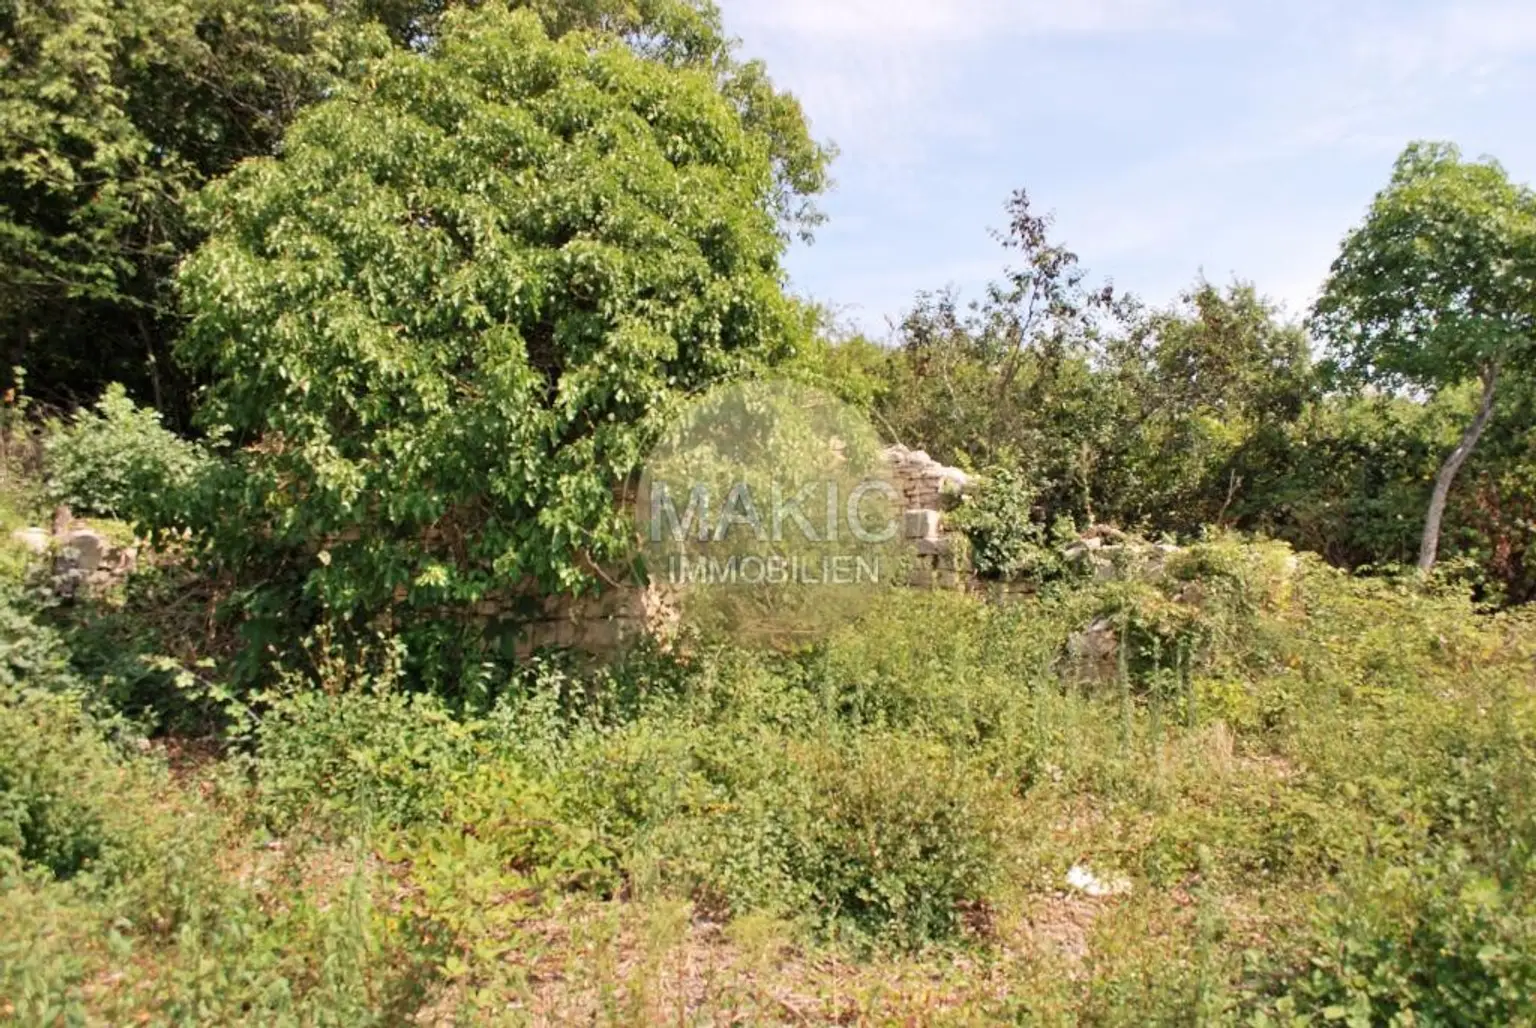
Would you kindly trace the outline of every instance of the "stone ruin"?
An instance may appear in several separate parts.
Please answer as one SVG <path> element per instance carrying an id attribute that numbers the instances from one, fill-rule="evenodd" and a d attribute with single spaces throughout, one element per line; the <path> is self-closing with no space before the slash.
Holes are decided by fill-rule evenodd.
<path id="1" fill-rule="evenodd" d="M 115 546 L 108 537 L 85 522 L 74 518 L 68 507 L 60 506 L 54 513 L 51 528 L 31 527 L 12 532 L 12 542 L 39 558 L 52 558 L 51 588 L 58 598 L 69 600 L 84 592 L 104 589 L 121 580 L 136 568 L 138 557 L 137 546 Z"/>
<path id="2" fill-rule="evenodd" d="M 944 513 L 957 505 L 972 482 L 971 476 L 961 470 L 943 465 L 922 451 L 914 451 L 898 444 L 883 452 L 891 471 L 891 482 L 901 495 L 904 506 L 904 538 L 915 546 L 917 564 L 907 581 L 910 586 L 920 588 L 959 588 L 970 581 L 965 568 L 965 549 L 961 535 L 945 526 Z"/>
<path id="3" fill-rule="evenodd" d="M 542 649 L 567 649 L 596 654 L 611 653 L 647 637 L 665 643 L 675 638 L 682 618 L 675 590 L 656 584 L 643 586 L 612 580 L 602 592 L 579 597 L 526 595 L 487 598 L 473 614 L 481 624 L 521 622 L 517 651 L 524 656 Z M 915 563 L 904 580 L 908 588 L 954 589 L 1001 594 L 1030 591 L 1029 587 L 980 581 L 969 568 L 964 534 L 947 524 L 946 516 L 976 484 L 972 475 L 943 464 L 924 452 L 897 445 L 884 450 L 890 481 L 899 495 L 903 536 L 912 546 Z M 52 589 L 62 600 L 104 589 L 131 573 L 138 561 L 137 547 L 116 545 L 106 536 L 62 507 L 56 511 L 51 528 L 29 527 L 13 532 L 11 541 L 50 563 Z M 1159 578 L 1164 561 L 1180 548 L 1153 544 L 1107 526 L 1095 526 L 1062 554 L 1089 578 Z M 1072 640 L 1073 656 L 1079 663 L 1109 667 L 1116 652 L 1112 625 L 1096 624 Z"/>
<path id="4" fill-rule="evenodd" d="M 681 616 L 674 597 L 665 589 L 655 585 L 644 587 L 620 584 L 609 586 L 605 592 L 578 597 L 553 596 L 536 599 L 537 611 L 521 630 L 516 649 L 519 656 L 524 657 L 541 649 L 558 648 L 598 654 L 613 652 L 647 638 L 666 643 L 676 638 Z"/>
<path id="5" fill-rule="evenodd" d="M 645 587 L 612 580 L 602 592 L 579 597 L 528 594 L 485 599 L 473 614 L 482 625 L 522 621 L 516 652 L 525 656 L 542 649 L 566 649 L 595 654 L 612 653 L 647 637 L 665 643 L 675 639 L 682 619 L 676 591 L 654 583 Z M 944 465 L 924 452 L 897 445 L 884 450 L 890 482 L 899 494 L 904 538 L 912 545 L 915 562 L 904 583 L 911 589 L 955 589 L 1004 595 L 1032 591 L 1029 587 L 982 581 L 969 569 L 965 536 L 946 522 L 946 517 L 975 485 L 975 479 L 962 470 Z M 12 542 L 49 562 L 52 591 L 63 600 L 109 588 L 134 570 L 139 559 L 136 546 L 118 546 L 87 522 L 75 519 L 67 507 L 58 508 L 50 528 L 32 527 L 12 532 Z M 1154 544 L 1109 526 L 1094 526 L 1062 553 L 1088 579 L 1159 579 L 1166 561 L 1181 550 L 1176 545 Z M 1072 637 L 1068 658 L 1090 679 L 1112 675 L 1117 651 L 1116 626 L 1103 619 Z"/>
<path id="6" fill-rule="evenodd" d="M 546 648 L 567 648 L 598 653 L 611 651 L 647 637 L 664 641 L 675 638 L 681 617 L 675 594 L 655 583 L 647 587 L 611 583 L 603 594 L 584 597 L 548 597 L 537 600 L 537 612 L 524 629 L 517 648 L 522 655 Z M 945 512 L 953 508 L 974 481 L 964 471 L 943 465 L 925 453 L 894 445 L 884 451 L 891 485 L 897 490 L 903 510 L 902 526 L 905 539 L 914 546 L 916 563 L 906 581 L 913 588 L 959 589 L 975 584 L 966 569 L 964 537 L 945 525 Z M 486 608 L 486 621 L 507 612 Z"/>

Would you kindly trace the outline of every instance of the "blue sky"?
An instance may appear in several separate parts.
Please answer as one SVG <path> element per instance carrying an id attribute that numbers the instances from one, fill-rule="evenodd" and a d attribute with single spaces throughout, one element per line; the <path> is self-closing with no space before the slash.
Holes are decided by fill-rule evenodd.
<path id="1" fill-rule="evenodd" d="M 811 247 L 795 246 L 788 261 L 795 290 L 838 307 L 846 320 L 882 338 L 918 290 L 954 286 L 970 297 L 1003 269 L 1005 256 L 987 230 L 1003 226 L 1003 200 L 1024 186 L 1092 273 L 1157 304 L 1166 303 L 1201 273 L 1214 281 L 1246 278 L 1295 313 L 1317 292 L 1343 234 L 1358 221 L 1405 143 L 1415 138 L 1452 139 L 1473 155 L 1493 154 L 1521 181 L 1536 182 L 1536 3 L 1531 0 L 997 0 L 721 0 L 725 21 L 748 55 L 765 59 L 776 81 L 802 98 L 816 135 L 840 146 L 835 188 L 822 205 L 830 218 Z"/>

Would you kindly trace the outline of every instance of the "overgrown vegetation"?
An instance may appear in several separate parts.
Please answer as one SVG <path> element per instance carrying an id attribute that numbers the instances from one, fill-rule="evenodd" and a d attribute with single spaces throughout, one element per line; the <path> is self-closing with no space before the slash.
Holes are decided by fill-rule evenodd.
<path id="1" fill-rule="evenodd" d="M 841 334 L 826 313 L 785 293 L 780 255 L 815 224 L 830 153 L 758 64 L 738 60 L 712 6 L 691 0 L 463 5 L 72 2 L 0 9 L 1 330 L 18 369 L 0 417 L 0 1019 L 23 1024 L 392 1024 L 509 1023 L 1536 1024 L 1536 444 L 1529 352 L 1536 337 L 1536 221 L 1529 189 L 1441 144 L 1413 144 L 1344 251 L 1311 321 L 1292 324 L 1251 285 L 1199 283 L 1163 309 L 1098 286 L 1022 191 L 1008 203 L 1010 270 L 972 306 L 946 293 L 920 296 L 889 346 Z M 776 376 L 813 384 L 866 413 L 881 435 L 976 472 L 943 516 L 964 540 L 922 538 L 944 573 L 975 588 L 889 590 L 839 627 L 760 644 L 694 627 L 597 654 L 519 645 L 546 597 L 611 591 L 646 579 L 625 505 L 649 445 L 706 388 Z M 851 433 L 794 440 L 846 465 Z"/>
<path id="2" fill-rule="evenodd" d="M 165 428 L 157 411 L 136 406 L 121 385 L 113 384 L 91 410 L 81 411 L 71 424 L 52 428 L 44 445 L 49 474 L 44 486 L 48 501 L 68 506 L 73 512 L 147 525 L 165 524 L 178 514 L 165 507 L 195 493 L 200 477 L 212 469 L 214 461 L 201 445 L 182 438 Z"/>
<path id="3" fill-rule="evenodd" d="M 74 1009 L 99 1017 L 220 1017 L 244 1008 L 296 1020 L 394 1017 L 408 1008 L 466 1015 L 670 1019 L 688 1003 L 696 1015 L 791 1019 L 775 995 L 834 1016 L 1088 1018 L 1126 1024 L 1190 1014 L 1274 1024 L 1337 1013 L 1374 1024 L 1406 1009 L 1437 1023 L 1516 1023 L 1531 1016 L 1535 740 L 1530 619 L 1479 617 L 1458 592 L 1350 578 L 1312 559 L 1229 540 L 1187 550 L 1159 581 L 1093 583 L 1003 605 L 957 594 L 901 593 L 856 625 L 793 658 L 708 648 L 685 659 L 643 653 L 604 671 L 546 659 L 495 687 L 492 705 L 472 713 L 408 692 L 387 652 L 369 673 L 331 665 L 322 691 L 301 684 L 251 700 L 249 746 L 193 762 L 159 745 L 142 755 L 131 726 L 101 721 L 56 639 L 39 655 L 24 614 L 10 608 L 3 758 L 8 954 L 4 996 L 19 1015 Z M 1122 625 L 1132 648 L 1101 678 L 1072 663 L 1071 636 L 1099 616 Z M 1131 888 L 1120 898 L 1061 900 L 1064 876 L 1076 864 Z M 963 948 L 971 971 L 918 989 L 903 978 Z M 798 946 L 838 960 L 838 983 L 802 967 Z M 678 901 L 692 911 L 659 932 Z"/>

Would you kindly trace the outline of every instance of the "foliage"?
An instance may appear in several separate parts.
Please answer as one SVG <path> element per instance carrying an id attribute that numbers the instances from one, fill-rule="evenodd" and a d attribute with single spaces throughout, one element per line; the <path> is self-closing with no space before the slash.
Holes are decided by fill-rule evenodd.
<path id="1" fill-rule="evenodd" d="M 1017 472 L 1005 466 L 989 471 L 977 490 L 964 496 L 950 523 L 970 540 L 970 560 L 976 572 L 985 578 L 1012 581 L 1044 582 L 1061 576 L 1066 569 L 1058 546 L 1075 532 L 1070 521 L 1061 522 L 1048 529 L 1040 522 L 1036 490 Z"/>
<path id="2" fill-rule="evenodd" d="M 285 833 L 307 824 L 331 832 L 404 829 L 409 840 L 400 853 L 433 874 L 430 917 L 465 918 L 475 889 L 612 891 L 622 874 L 641 888 L 685 895 L 723 915 L 767 909 L 863 939 L 908 946 L 957 933 L 965 904 L 979 903 L 998 870 L 1001 808 L 997 789 L 941 745 L 892 759 L 893 738 L 820 739 L 764 730 L 747 709 L 696 705 L 693 697 L 654 701 L 637 712 L 569 722 L 552 736 L 533 727 L 532 709 L 504 706 L 483 718 L 455 720 L 431 699 L 405 697 L 375 683 L 371 691 L 295 694 L 268 707 L 256 735 L 257 808 L 266 823 Z M 511 877 L 459 881 L 477 861 L 512 870 Z M 760 701 L 782 702 L 785 683 L 775 680 Z"/>
<path id="3" fill-rule="evenodd" d="M 895 438 L 918 444 L 942 460 L 988 466 L 1009 455 L 1022 459 L 1035 479 L 1063 483 L 1081 497 L 1079 436 L 1097 423 L 1090 360 L 1107 333 L 1134 309 L 1107 287 L 1091 289 L 1076 255 L 1049 237 L 1051 219 L 1034 211 L 1029 196 L 1021 190 L 1008 201 L 1009 232 L 1000 238 L 1005 248 L 1017 254 L 1021 263 L 988 288 L 985 299 L 963 308 L 953 293 L 922 294 L 899 328 L 900 354 L 878 413 Z"/>
<path id="4" fill-rule="evenodd" d="M 58 4 L 10 3 L 0 17 L 7 63 L 0 99 L 0 252 L 6 291 L 0 333 L 14 361 L 29 365 L 36 394 L 53 403 L 90 397 L 111 381 L 122 381 L 178 418 L 188 413 L 190 387 L 170 361 L 170 341 L 177 326 L 169 279 L 176 263 L 197 238 L 185 214 L 186 201 L 202 183 L 250 155 L 270 152 L 296 110 L 328 90 L 351 59 L 377 50 L 378 40 L 340 8 L 298 1 L 270 5 L 242 0 L 135 0 L 126 4 L 70 0 Z"/>
<path id="5" fill-rule="evenodd" d="M 1344 251 L 1312 320 L 1333 351 L 1315 365 L 1306 333 L 1249 285 L 1200 282 L 1162 309 L 1098 288 L 1022 191 L 1008 205 L 1011 268 L 977 303 L 924 294 L 886 350 L 783 292 L 783 248 L 815 225 L 830 152 L 810 139 L 798 104 L 737 53 L 705 0 L 534 0 L 490 7 L 399 2 L 252 4 L 245 0 L 67 0 L 0 9 L 7 77 L 0 89 L 0 333 L 54 401 L 125 380 L 46 440 L 49 499 L 155 527 L 155 565 L 109 593 L 56 601 L 19 542 L 0 563 L 0 1016 L 32 1023 L 671 1023 L 1522 1023 L 1533 1019 L 1536 825 L 1536 621 L 1488 609 L 1536 596 L 1536 454 L 1531 436 L 1536 204 L 1496 166 L 1432 144 L 1412 146 Z M 980 596 L 895 590 L 790 654 L 684 638 L 673 653 L 645 647 L 602 667 L 559 653 L 510 664 L 518 622 L 543 595 L 588 589 L 634 556 L 619 494 L 689 397 L 772 369 L 868 412 L 884 433 L 985 474 L 952 516 L 983 576 L 1049 587 Z M 35 519 L 27 396 L 8 394 L 0 420 L 6 530 Z M 1436 469 L 1450 559 L 1436 577 L 1401 576 Z M 1060 551 L 1084 523 L 1116 545 L 1091 579 L 1072 575 Z M 198 383 L 207 442 L 173 436 Z M 179 263 L 186 369 L 164 362 L 182 326 L 166 289 Z M 1184 538 L 1184 547 L 1145 544 L 1104 524 Z M 146 741 L 135 724 L 210 736 Z"/>
<path id="6" fill-rule="evenodd" d="M 114 1021 L 150 1019 L 149 1009 L 168 1022 L 242 1019 L 255 1013 L 290 1023 L 363 1023 L 394 1006 L 395 996 L 414 994 L 417 968 L 401 944 L 398 926 L 375 908 L 371 883 L 356 874 L 332 904 L 322 895 L 298 892 L 282 873 L 261 891 L 227 878 L 220 868 L 227 827 L 193 790 L 183 790 L 159 761 L 140 752 L 145 745 L 109 715 L 98 716 L 71 670 L 63 641 L 8 595 L 0 610 L 6 657 L 0 675 L 0 915 L 0 989 L 5 1015 L 31 1024 L 86 1020 L 88 1011 Z M 92 978 L 110 972 L 119 988 L 94 989 Z"/>
<path id="7" fill-rule="evenodd" d="M 1054 324 L 1044 312 L 1035 314 L 1036 329 L 1011 348 L 998 340 L 1018 337 L 1000 284 L 976 315 L 961 317 L 952 298 L 923 297 L 902 327 L 902 347 L 891 360 L 890 385 L 877 405 L 878 421 L 896 437 L 916 439 L 942 459 L 955 463 L 1010 468 L 1035 488 L 1036 520 L 1048 525 L 1064 515 L 1080 523 L 1102 521 L 1159 533 L 1193 534 L 1210 524 L 1238 525 L 1246 499 L 1257 508 L 1269 498 L 1251 488 L 1255 473 L 1285 467 L 1273 448 L 1273 436 L 1300 415 L 1319 392 L 1304 333 L 1244 283 L 1222 289 L 1201 281 L 1167 309 L 1151 310 L 1106 295 L 1060 299 L 1061 306 L 1042 308 L 1070 323 Z M 1254 470 L 1245 457 L 1261 451 L 1274 462 Z"/>
<path id="8" fill-rule="evenodd" d="M 37 866 L 62 879 L 88 873 L 101 880 L 123 876 L 142 856 L 137 814 L 120 803 L 148 804 L 161 784 L 149 769 L 126 761 L 110 736 L 132 737 L 110 712 L 91 699 L 71 667 L 71 655 L 62 636 L 40 620 L 35 606 L 8 584 L 0 594 L 0 774 L 0 852 L 7 851 L 24 866 Z"/>
<path id="9" fill-rule="evenodd" d="M 1364 224 L 1347 238 L 1315 315 L 1316 327 L 1334 344 L 1339 365 L 1352 373 L 1385 386 L 1404 384 L 1430 389 L 1468 381 L 1489 365 L 1516 368 L 1536 344 L 1536 315 L 1528 286 L 1536 270 L 1536 194 L 1511 182 L 1494 161 L 1466 162 L 1454 146 L 1415 142 L 1398 159 L 1390 185 L 1378 195 Z"/>
<path id="10" fill-rule="evenodd" d="M 11 689 L 27 688 L 58 693 L 70 691 L 77 685 L 70 666 L 71 654 L 61 636 L 53 627 L 38 620 L 38 604 L 13 582 L 5 582 L 0 588 L 0 687 Z"/>
<path id="11" fill-rule="evenodd" d="M 1466 1025 L 1523 1023 L 1536 1015 L 1536 961 L 1532 961 L 1532 911 L 1529 898 L 1477 873 L 1456 869 L 1452 858 L 1450 867 L 1395 868 L 1350 902 L 1320 929 L 1319 950 L 1312 970 L 1290 985 L 1281 1008 L 1359 1024 L 1385 1023 L 1408 1014 L 1426 1023 Z"/>
<path id="12" fill-rule="evenodd" d="M 125 382 L 135 399 L 152 400 L 174 425 L 187 426 L 201 382 L 171 360 L 181 323 L 171 286 L 174 269 L 202 241 L 202 228 L 188 215 L 189 201 L 202 187 L 248 158 L 272 155 L 299 112 L 362 75 L 369 62 L 391 49 L 420 50 L 438 35 L 447 4 L 418 0 L 361 0 L 327 4 L 303 0 L 133 0 L 125 5 L 82 0 L 40 4 L 17 0 L 0 8 L 0 48 L 6 55 L 0 109 L 0 326 L 9 361 L 30 367 L 36 394 L 52 405 L 86 401 L 111 381 Z M 710 76 L 768 151 L 773 168 L 772 202 L 784 232 L 807 234 L 821 220 L 812 200 L 824 187 L 831 150 L 810 140 L 798 101 L 774 87 L 761 63 L 737 59 L 714 6 L 706 0 L 518 0 L 555 35 L 592 31 L 608 34 L 650 61 Z"/>
<path id="13" fill-rule="evenodd" d="M 412 697 L 377 684 L 329 695 L 306 687 L 275 698 L 265 706 L 254 738 L 259 751 L 255 770 L 260 784 L 259 807 L 267 821 L 280 832 L 308 820 L 343 831 L 361 826 L 413 824 L 442 810 L 456 784 L 475 763 L 477 724 L 460 724 L 434 698 Z"/>
<path id="14" fill-rule="evenodd" d="M 511 1001 L 576 1003 L 584 982 L 630 997 L 604 1016 L 614 1023 L 670 1016 L 642 983 L 666 979 L 656 960 L 710 931 L 718 978 L 700 1009 L 750 1011 L 761 987 L 803 1003 L 824 959 L 838 957 L 839 990 L 882 1016 L 933 1021 L 944 1008 L 992 1018 L 1147 1022 L 1203 1011 L 1212 1019 L 1279 1023 L 1341 1011 L 1372 1024 L 1406 1012 L 1456 1023 L 1519 1019 L 1529 988 L 1529 859 L 1536 842 L 1530 619 L 1478 615 L 1456 590 L 1350 577 L 1285 549 L 1222 538 L 1162 558 L 1160 578 L 1074 583 L 1006 604 L 958 594 L 899 592 L 796 658 L 725 648 L 591 669 L 549 658 L 490 688 L 478 714 L 404 692 L 396 644 L 365 667 L 321 646 L 312 655 L 326 688 L 279 691 L 255 700 L 251 747 L 170 779 L 154 758 L 123 750 L 73 697 L 68 635 L 47 636 L 51 653 L 14 662 L 5 739 L 7 812 L 24 828 L 3 873 L 0 983 L 18 1013 L 60 1008 L 113 1020 L 242 1017 L 345 1024 L 432 1008 L 485 1018 Z M 1079 674 L 1072 638 L 1108 618 L 1128 652 L 1107 680 Z M 1063 877 L 1076 864 L 1131 882 L 1128 896 L 1062 899 Z M 769 921 L 797 950 L 741 967 L 738 947 Z M 1077 944 L 1065 915 L 1075 909 L 1092 915 Z M 107 972 L 124 974 L 122 989 L 88 988 Z M 946 967 L 944 1000 L 931 994 L 939 961 Z"/>
<path id="15" fill-rule="evenodd" d="M 784 739 L 742 726 L 728 735 L 702 728 L 688 732 L 652 721 L 573 753 L 566 787 L 584 819 L 644 882 L 689 896 L 703 908 L 725 916 L 764 910 L 866 942 L 908 947 L 958 934 L 966 906 L 980 903 L 998 874 L 1004 824 L 998 791 L 957 756 L 939 747 L 893 749 L 893 738 Z"/>
<path id="16" fill-rule="evenodd" d="M 821 305 L 802 305 L 799 337 L 794 358 L 779 368 L 779 372 L 829 394 L 861 411 L 874 413 L 888 401 L 892 386 L 890 369 L 891 355 L 886 348 L 840 323 L 833 312 Z"/>
<path id="17" fill-rule="evenodd" d="M 1206 526 L 1239 523 L 1246 498 L 1261 504 L 1270 498 L 1249 487 L 1254 473 L 1245 460 L 1247 453 L 1265 446 L 1277 431 L 1296 420 L 1319 391 L 1305 333 L 1259 295 L 1252 285 L 1235 283 L 1222 290 L 1203 280 L 1184 294 L 1176 305 L 1148 313 L 1109 348 L 1107 389 L 1130 399 L 1120 423 L 1135 428 L 1108 439 L 1108 450 L 1093 462 L 1098 508 L 1124 524 L 1146 523 L 1153 530 L 1192 535 Z"/>
<path id="18" fill-rule="evenodd" d="M 791 749 L 786 755 L 802 773 L 811 792 L 807 798 L 791 781 L 790 796 L 801 800 L 799 837 L 793 842 L 791 874 L 806 880 L 814 907 L 829 921 L 888 943 L 912 946 L 961 934 L 967 909 L 980 907 L 1000 877 L 1003 842 L 1008 827 L 1001 791 L 965 760 L 940 746 L 913 746 L 909 741 L 871 735 L 846 748 L 822 745 Z M 764 797 L 771 803 L 779 797 L 772 793 Z"/>
<path id="19" fill-rule="evenodd" d="M 950 464 L 1009 467 L 1034 488 L 1035 522 L 1051 525 L 1062 514 L 1080 523 L 1106 522 L 1154 536 L 1198 537 L 1209 526 L 1273 535 L 1352 569 L 1410 563 L 1423 544 L 1424 487 L 1480 409 L 1470 383 L 1452 379 L 1422 395 L 1352 388 L 1367 371 L 1363 354 L 1347 347 L 1353 308 L 1314 318 L 1313 327 L 1344 332 L 1328 361 L 1313 363 L 1306 332 L 1245 282 L 1219 287 L 1201 280 L 1169 307 L 1148 309 L 1130 301 L 1065 306 L 1056 313 L 1079 312 L 1063 327 L 1036 311 L 1037 330 L 1011 364 L 1005 360 L 1007 282 L 997 285 L 966 315 L 954 296 L 921 296 L 897 336 L 900 346 L 869 371 L 850 354 L 840 370 L 852 387 L 871 372 L 888 382 L 875 396 L 874 419 L 891 439 L 919 443 Z M 1515 363 L 1503 370 L 1484 435 L 1464 471 L 1473 484 L 1450 499 L 1444 526 L 1446 556 L 1459 567 L 1475 561 L 1472 579 L 1488 602 L 1518 603 L 1532 595 L 1529 473 L 1530 388 Z M 820 365 L 834 369 L 842 347 L 832 333 Z M 1468 168 L 1469 183 L 1491 184 L 1499 173 Z M 1369 285 L 1356 282 L 1359 303 L 1371 301 Z M 1518 228 L 1510 228 L 1509 247 L 1518 246 Z M 1065 248 L 1041 243 L 1041 254 Z"/>
<path id="20" fill-rule="evenodd" d="M 289 133 L 281 159 L 249 162 L 208 194 L 214 237 L 182 270 L 191 319 L 183 353 L 214 376 L 205 421 L 230 427 L 243 449 L 235 472 L 209 496 L 199 538 L 224 565 L 264 567 L 269 605 L 344 622 L 380 616 L 452 632 L 452 617 L 525 581 L 556 593 L 591 584 L 591 568 L 628 556 L 629 534 L 612 496 L 641 458 L 651 422 L 682 394 L 750 371 L 786 354 L 790 311 L 780 291 L 769 144 L 705 74 L 653 64 L 594 35 L 551 41 L 531 15 L 487 10 L 451 13 L 429 54 L 399 53 L 376 65 L 367 82 L 305 114 Z"/>
<path id="21" fill-rule="evenodd" d="M 129 399 L 123 386 L 114 383 L 90 411 L 82 411 L 70 424 L 55 426 L 44 441 L 49 501 L 69 506 L 74 513 L 144 522 L 165 521 L 164 509 L 174 510 L 179 499 L 188 495 L 213 459 L 202 446 L 181 438 L 165 428 L 157 411 L 140 407 Z"/>
<path id="22" fill-rule="evenodd" d="M 1340 367 L 1359 379 L 1388 389 L 1404 385 L 1432 391 L 1479 379 L 1484 399 L 1459 443 L 1442 465 L 1428 509 L 1419 559 L 1420 570 L 1428 574 L 1436 563 L 1443 516 L 1453 482 L 1483 435 L 1494 412 L 1501 377 L 1518 377 L 1536 356 L 1536 305 L 1530 285 L 1536 278 L 1536 192 L 1513 183 L 1494 161 L 1466 162 L 1452 145 L 1415 143 L 1398 160 L 1391 184 L 1376 197 L 1365 224 L 1347 238 L 1313 317 L 1317 330 L 1331 341 Z"/>
<path id="23" fill-rule="evenodd" d="M 0 712 L 5 728 L 0 763 L 0 846 L 22 861 L 44 867 L 56 876 L 69 877 L 111 858 L 109 837 L 101 822 L 103 811 L 90 801 L 90 791 L 76 791 L 75 780 L 103 777 L 113 763 L 110 752 L 91 734 L 76 701 L 61 695 L 30 691 L 9 697 Z"/>

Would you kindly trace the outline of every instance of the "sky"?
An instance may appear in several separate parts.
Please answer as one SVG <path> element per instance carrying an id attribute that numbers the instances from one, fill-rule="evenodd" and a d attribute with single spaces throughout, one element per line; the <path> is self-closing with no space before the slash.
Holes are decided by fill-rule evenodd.
<path id="1" fill-rule="evenodd" d="M 1003 203 L 1022 187 L 1093 276 L 1159 306 L 1203 276 L 1216 283 L 1244 279 L 1297 316 L 1317 294 L 1343 236 L 1359 221 L 1408 141 L 1449 139 L 1471 156 L 1496 156 L 1519 182 L 1536 182 L 1536 0 L 720 0 L 727 29 L 742 40 L 743 55 L 764 59 L 775 82 L 801 99 L 816 137 L 838 145 L 834 188 L 820 203 L 828 218 L 811 246 L 797 244 L 786 259 L 795 291 L 831 305 L 850 326 L 883 339 L 919 291 L 951 287 L 972 298 L 1008 264 L 992 232 L 1005 226 Z"/>

